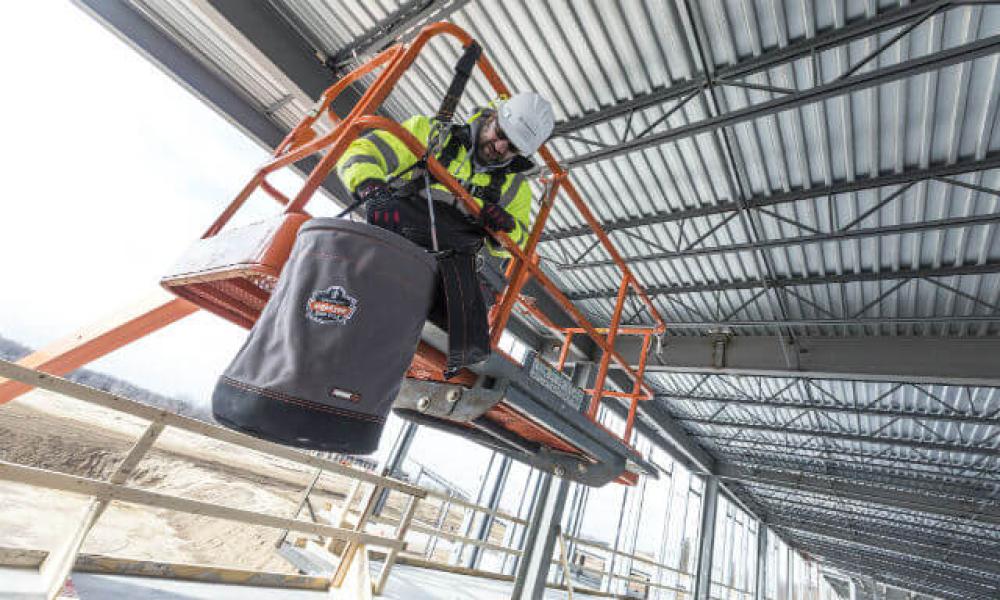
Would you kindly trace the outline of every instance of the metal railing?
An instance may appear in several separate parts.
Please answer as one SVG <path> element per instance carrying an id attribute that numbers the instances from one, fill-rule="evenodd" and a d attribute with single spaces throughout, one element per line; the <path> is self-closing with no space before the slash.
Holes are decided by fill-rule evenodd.
<path id="1" fill-rule="evenodd" d="M 602 544 L 574 536 L 565 535 L 565 539 L 577 547 L 581 546 L 591 548 L 608 555 L 608 568 L 594 574 L 601 577 L 602 584 L 607 579 L 607 591 L 611 592 L 615 581 L 622 581 L 636 585 L 668 590 L 676 592 L 678 600 L 693 597 L 693 584 L 694 575 L 650 558 L 610 548 Z M 654 576 L 648 579 L 615 573 L 612 567 L 619 557 L 624 558 L 647 565 L 656 571 Z M 676 574 L 680 585 L 667 584 L 656 581 L 664 571 Z M 605 591 L 604 589 L 583 587 L 578 587 L 577 591 L 584 593 Z M 572 555 L 569 560 L 572 564 Z M 570 570 L 575 566 L 571 564 Z"/>
<path id="2" fill-rule="evenodd" d="M 725 584 L 716 581 L 712 581 L 710 585 L 710 598 L 713 600 L 753 600 L 755 594 L 754 590 L 742 589 L 738 587 Z"/>
<path id="3" fill-rule="evenodd" d="M 589 336 L 600 351 L 597 375 L 592 389 L 588 390 L 591 400 L 586 413 L 589 419 L 596 422 L 599 405 L 604 398 L 614 396 L 625 398 L 630 404 L 623 442 L 628 445 L 638 402 L 652 397 L 652 390 L 643 379 L 651 336 L 662 334 L 666 326 L 656 307 L 571 180 L 569 174 L 545 145 L 537 151 L 550 175 L 544 179 L 545 189 L 539 210 L 523 249 L 502 232 L 494 235 L 512 257 L 505 274 L 508 284 L 490 312 L 491 345 L 498 354 L 506 354 L 497 346 L 516 303 L 538 317 L 539 311 L 522 297 L 522 291 L 529 280 L 535 280 L 576 324 L 571 329 L 551 326 L 565 336 L 560 363 L 564 363 L 574 335 Z M 367 130 L 381 130 L 392 135 L 417 157 L 425 156 L 427 147 L 398 123 L 375 113 L 430 40 L 437 36 L 450 37 L 466 48 L 475 42 L 467 32 L 452 23 L 440 22 L 425 26 L 409 44 L 395 44 L 342 77 L 324 92 L 315 106 L 276 148 L 271 159 L 261 167 L 206 231 L 204 239 L 218 234 L 253 193 L 259 189 L 284 206 L 284 213 L 304 213 L 307 205 L 351 143 Z M 607 328 L 597 328 L 541 268 L 536 250 L 548 217 L 560 193 L 568 199 L 582 219 L 592 230 L 620 273 L 619 290 L 611 322 Z M 267 182 L 267 176 L 317 154 L 320 158 L 302 186 L 294 195 L 285 196 Z M 470 194 L 432 154 L 426 157 L 426 170 L 475 216 L 480 208 Z M 332 103 L 349 85 L 368 75 L 376 77 L 348 115 L 342 118 L 333 112 Z M 648 327 L 622 327 L 621 322 L 625 301 L 633 292 L 655 325 Z M 619 335 L 644 335 L 640 364 L 634 368 L 615 348 L 615 341 Z M 481 74 L 499 97 L 510 97 L 510 92 L 487 57 L 481 54 L 476 63 Z M 621 394 L 605 388 L 605 383 L 613 362 L 632 380 L 632 389 Z M 335 124 L 332 130 L 319 135 L 314 128 L 325 113 Z M 540 315 L 543 323 L 551 325 L 544 315 Z"/>

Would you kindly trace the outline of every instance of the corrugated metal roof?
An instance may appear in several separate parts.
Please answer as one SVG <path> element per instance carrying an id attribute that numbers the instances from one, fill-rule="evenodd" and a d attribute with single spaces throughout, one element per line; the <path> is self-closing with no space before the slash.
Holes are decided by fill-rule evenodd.
<path id="1" fill-rule="evenodd" d="M 425 9 L 439 11 L 475 36 L 512 90 L 536 89 L 552 99 L 559 124 L 549 148 L 571 168 L 573 180 L 655 301 L 674 335 L 699 335 L 725 324 L 737 335 L 834 336 L 995 336 L 1000 334 L 1000 128 L 996 127 L 1000 90 L 1000 5 L 878 0 L 547 1 L 339 2 L 273 0 L 273 4 L 311 46 L 325 55 L 363 61 L 379 48 L 361 42 L 397 33 L 389 27 Z M 665 395 L 659 401 L 712 455 L 736 464 L 765 466 L 921 493 L 941 492 L 997 506 L 1000 389 L 816 379 L 656 373 L 648 380 Z M 144 0 L 135 3 L 204 62 L 226 74 L 235 86 L 289 128 L 310 104 L 287 78 L 261 58 L 204 3 Z M 755 482 L 741 484 L 742 494 L 778 515 L 806 509 L 812 514 L 883 528 L 902 539 L 923 534 L 949 543 L 952 553 L 979 546 L 990 559 L 1000 561 L 1000 532 L 975 518 L 952 518 Z M 586 312 L 602 321 L 610 318 L 619 277 L 569 204 L 556 204 L 541 247 L 545 266 Z M 393 95 L 387 111 L 395 117 L 434 112 L 459 53 L 455 43 L 438 38 Z M 465 113 L 493 99 L 481 79 L 475 79 L 460 106 Z M 933 582 L 961 597 L 969 591 L 946 576 Z M 818 540 L 785 528 L 782 533 L 803 548 Z M 887 550 L 880 557 L 890 566 L 902 560 Z M 629 309 L 625 313 L 639 323 L 649 318 Z"/>

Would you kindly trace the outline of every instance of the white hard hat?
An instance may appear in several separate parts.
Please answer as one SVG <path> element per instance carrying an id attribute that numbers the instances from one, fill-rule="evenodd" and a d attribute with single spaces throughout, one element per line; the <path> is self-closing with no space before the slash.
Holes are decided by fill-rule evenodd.
<path id="1" fill-rule="evenodd" d="M 497 111 L 500 126 L 506 136 L 522 155 L 527 156 L 535 153 L 550 136 L 554 128 L 554 118 L 551 104 L 542 96 L 534 92 L 524 92 L 515 95 L 500 104 Z"/>

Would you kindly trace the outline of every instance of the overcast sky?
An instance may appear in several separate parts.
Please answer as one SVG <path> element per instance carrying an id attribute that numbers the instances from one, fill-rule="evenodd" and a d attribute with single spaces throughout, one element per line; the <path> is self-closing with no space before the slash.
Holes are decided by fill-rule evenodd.
<path id="1" fill-rule="evenodd" d="M 252 141 L 72 3 L 60 0 L 0 4 L 0 51 L 3 55 L 5 90 L 0 99 L 4 123 L 2 232 L 0 239 L 0 335 L 37 347 L 66 335 L 158 289 L 158 279 L 191 242 L 196 239 L 268 155 Z M 240 344 L 246 332 L 217 318 L 199 313 L 89 366 L 129 378 L 136 383 L 164 393 L 207 399 L 215 379 Z M 262 201 L 250 207 L 243 219 L 252 220 L 277 209 Z"/>
<path id="2" fill-rule="evenodd" d="M 0 49 L 6 86 L 0 100 L 3 123 L 3 196 L 0 228 L 0 335 L 37 348 L 61 338 L 150 293 L 159 293 L 158 281 L 187 246 L 195 241 L 270 154 L 71 2 L 63 0 L 0 3 Z M 217 317 L 200 312 L 86 366 L 157 391 L 207 404 L 216 380 L 245 339 L 246 331 Z M 473 493 L 490 452 L 449 435 L 427 430 L 418 435 L 416 458 Z M 277 213 L 277 205 L 266 198 L 242 209 L 238 221 L 249 222 Z M 388 451 L 400 424 L 392 416 L 377 457 Z M 271 180 L 287 193 L 300 178 L 290 173 Z"/>

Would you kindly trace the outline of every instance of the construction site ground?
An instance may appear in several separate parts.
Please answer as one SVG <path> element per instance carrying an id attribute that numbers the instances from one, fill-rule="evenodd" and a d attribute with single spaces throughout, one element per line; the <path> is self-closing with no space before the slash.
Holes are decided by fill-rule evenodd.
<path id="1" fill-rule="evenodd" d="M 206 438 L 168 428 L 128 481 L 131 486 L 228 506 L 288 516 L 311 477 L 310 468 Z M 278 531 L 200 516 L 114 502 L 93 528 L 81 552 L 146 560 L 231 567 L 282 573 L 295 572 L 285 560 L 274 553 Z M 147 424 L 143 420 L 43 391 L 35 391 L 0 407 L 0 459 L 92 478 L 107 478 Z M 88 500 L 82 496 L 0 481 L 0 538 L 7 547 L 47 550 L 55 548 L 75 527 Z M 310 500 L 317 511 L 340 507 L 350 488 L 350 480 L 325 473 Z M 437 500 L 422 501 L 415 519 L 432 525 L 437 515 Z M 445 522 L 445 529 L 457 533 L 462 524 L 462 512 L 453 508 Z M 397 517 L 404 498 L 391 494 L 383 515 Z M 435 559 L 447 559 L 446 544 L 440 544 Z M 493 534 L 498 544 L 502 530 Z"/>

